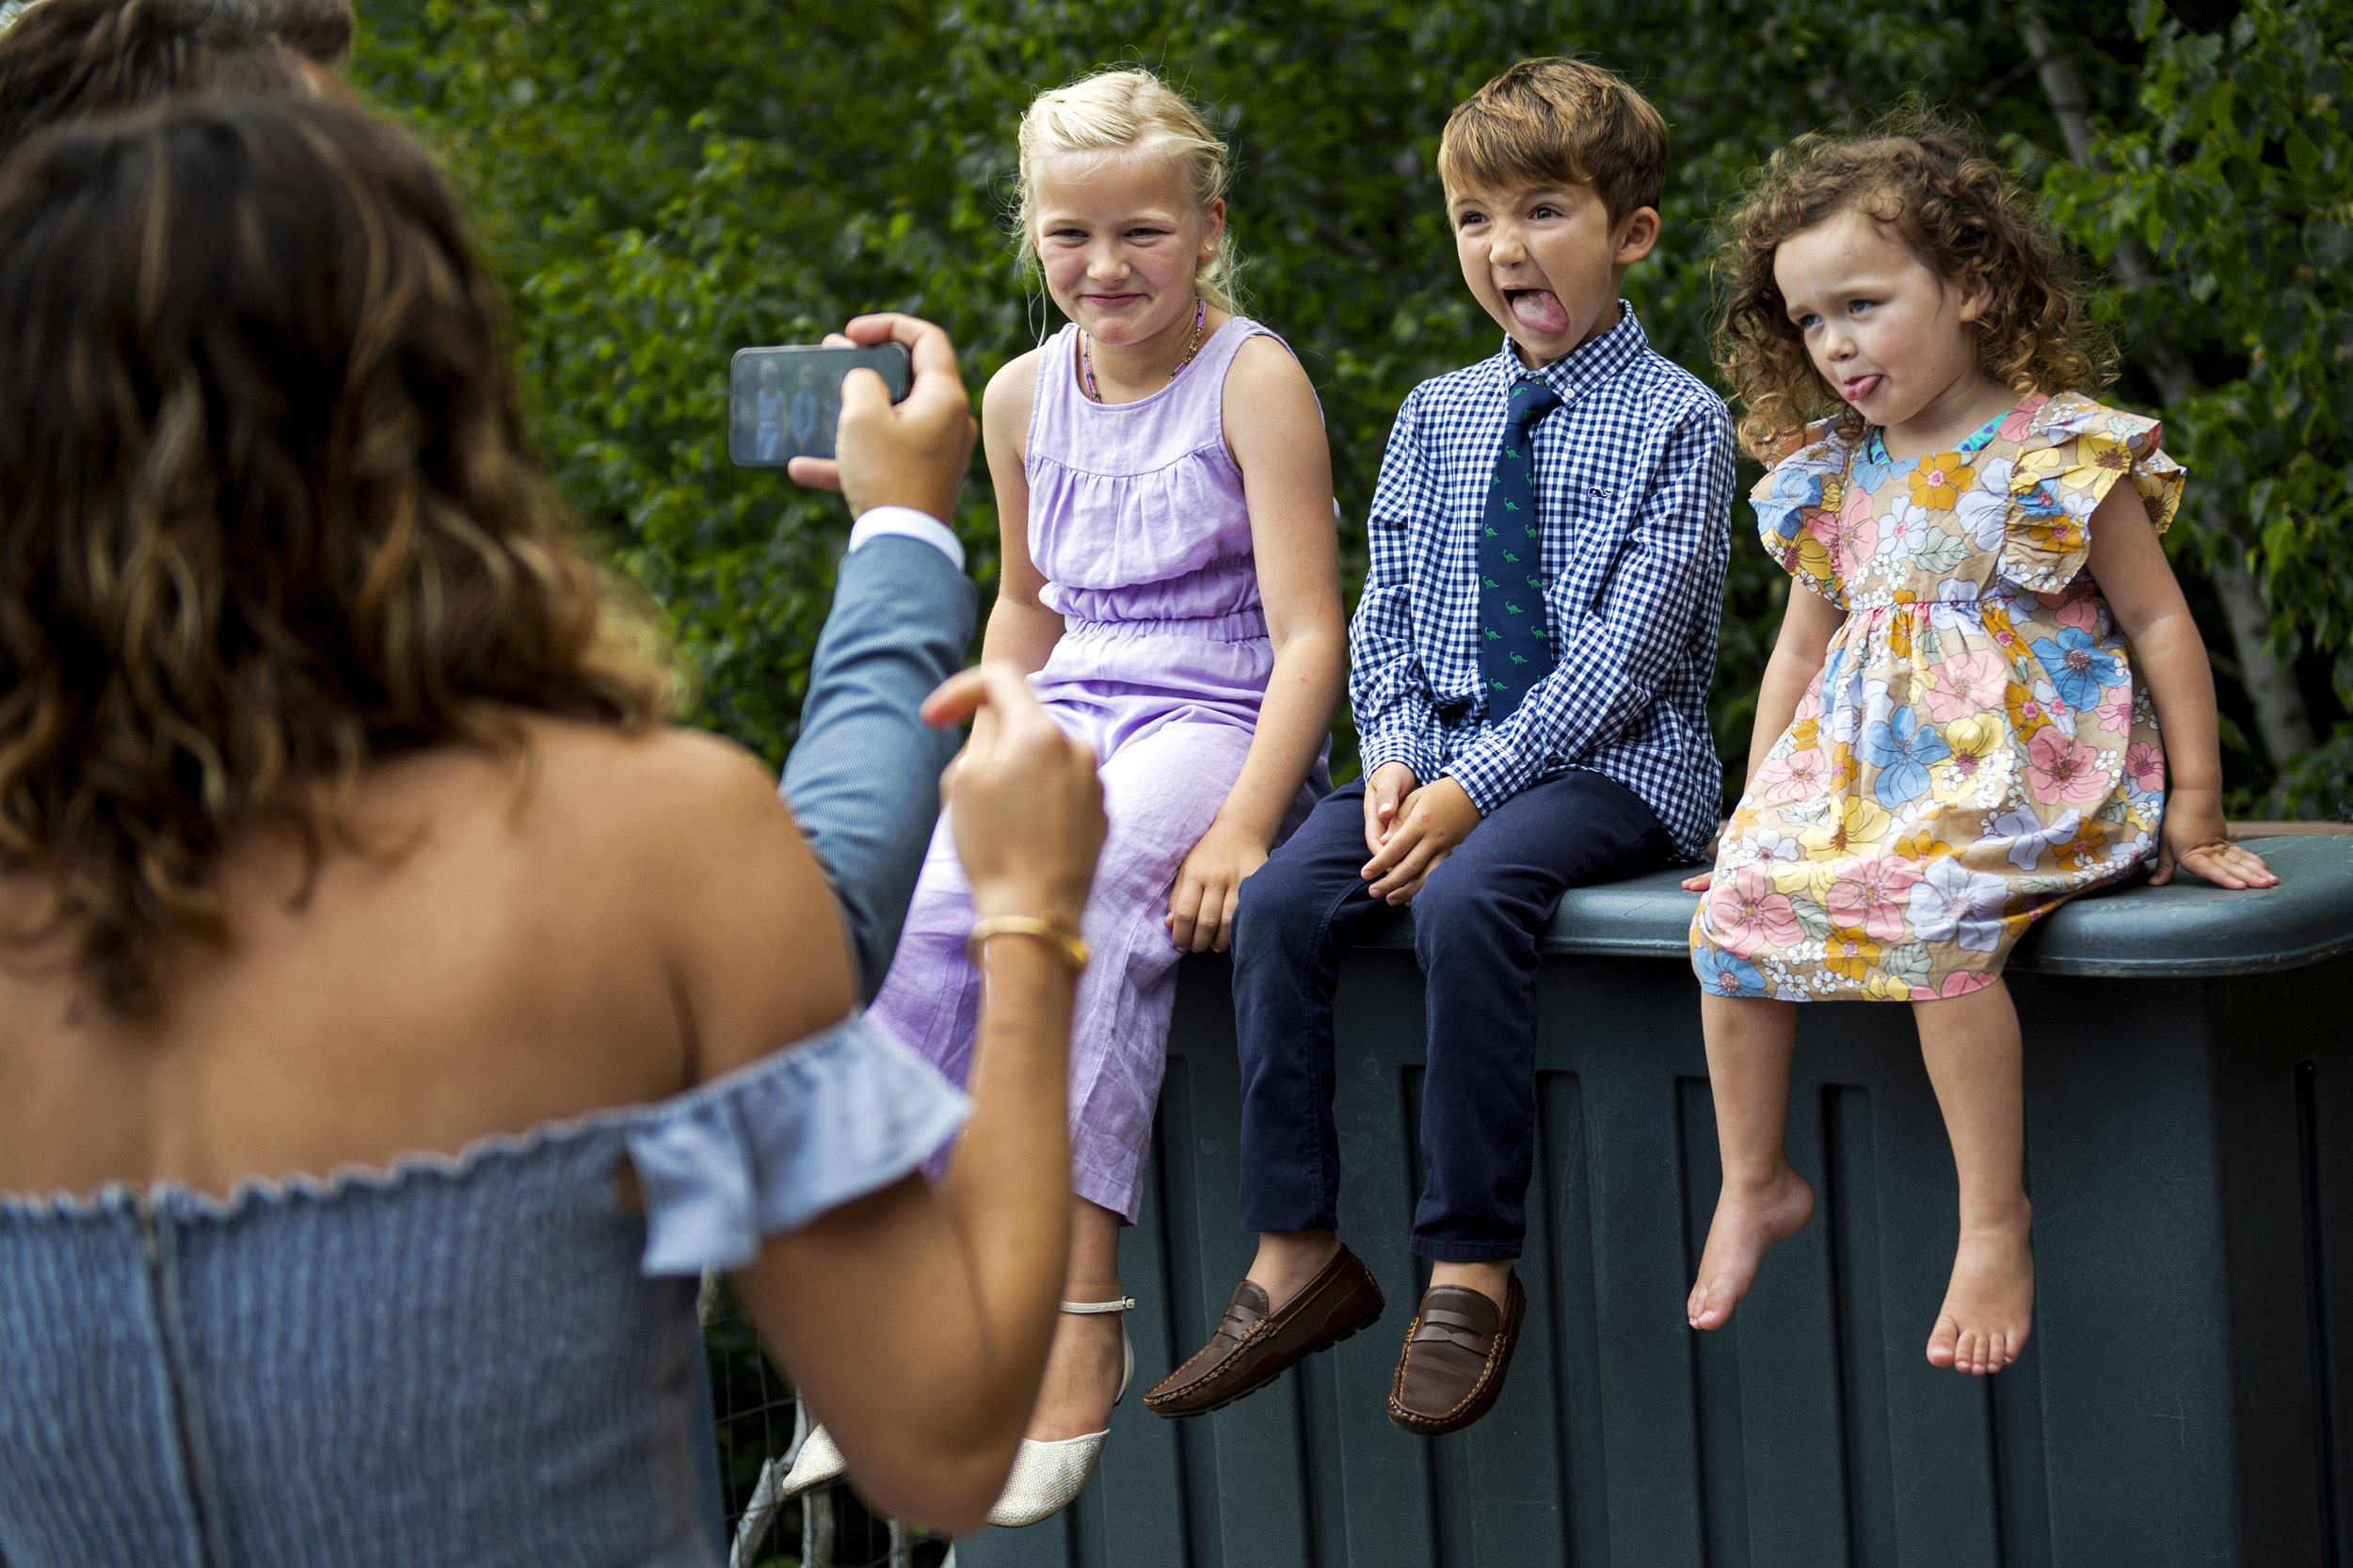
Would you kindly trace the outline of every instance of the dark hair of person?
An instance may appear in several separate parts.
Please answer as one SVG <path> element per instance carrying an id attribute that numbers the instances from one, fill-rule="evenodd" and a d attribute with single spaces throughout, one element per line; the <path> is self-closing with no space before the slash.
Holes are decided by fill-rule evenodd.
<path id="1" fill-rule="evenodd" d="M 2116 355 L 2112 338 L 2089 316 L 2088 281 L 2031 198 L 2009 180 L 1969 127 L 1941 113 L 1908 105 L 1853 134 L 1813 134 L 1798 137 L 1774 154 L 1729 221 L 1730 238 L 1717 257 L 1723 307 L 1716 340 L 1717 361 L 1742 403 L 1741 440 L 1750 454 L 1772 462 L 1798 444 L 1810 422 L 1827 417 L 1848 438 L 1860 438 L 1865 421 L 1817 373 L 1773 275 L 1774 252 L 1788 238 L 1849 211 L 1863 213 L 1898 235 L 1925 265 L 1957 286 L 1988 288 L 1990 307 L 1975 324 L 1978 362 L 1988 376 L 2020 393 L 2094 390 L 2113 376 Z"/>
<path id="2" fill-rule="evenodd" d="M 36 929 L 0 932 L 0 948 L 69 937 L 76 979 L 109 1010 L 134 1016 L 160 1005 L 159 966 L 173 939 L 224 936 L 215 875 L 223 850 L 252 830 L 291 831 L 314 869 L 328 843 L 359 846 L 348 814 L 370 765 L 423 747 L 522 745 L 518 710 L 638 729 L 662 717 L 672 683 L 642 624 L 617 610 L 521 430 L 499 298 L 472 254 L 455 198 L 425 154 L 404 136 L 344 107 L 279 99 L 177 102 L 140 117 L 62 127 L 0 167 L 0 874 L 33 873 L 52 895 Z"/>
<path id="3" fill-rule="evenodd" d="M 0 34 L 0 159 L 43 129 L 72 120 L 133 112 L 178 96 L 212 91 L 248 95 L 289 95 L 307 90 L 276 35 L 243 0 L 37 0 Z"/>
<path id="4" fill-rule="evenodd" d="M 330 70 L 341 66 L 350 54 L 357 29 L 352 0 L 248 0 L 264 26 L 285 47 Z"/>

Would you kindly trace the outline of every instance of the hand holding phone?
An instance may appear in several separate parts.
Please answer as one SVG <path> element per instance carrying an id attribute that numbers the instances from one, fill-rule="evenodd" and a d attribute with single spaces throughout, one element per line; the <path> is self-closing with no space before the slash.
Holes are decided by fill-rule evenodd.
<path id="1" fill-rule="evenodd" d="M 843 491 L 854 517 L 881 504 L 907 505 L 944 521 L 952 517 L 978 432 L 947 332 L 931 323 L 895 312 L 856 317 L 844 328 L 848 342 L 862 348 L 895 343 L 908 352 L 912 376 L 908 392 L 895 405 L 881 375 L 854 369 L 842 382 L 835 459 L 800 456 L 789 461 L 790 477 L 804 486 Z"/>

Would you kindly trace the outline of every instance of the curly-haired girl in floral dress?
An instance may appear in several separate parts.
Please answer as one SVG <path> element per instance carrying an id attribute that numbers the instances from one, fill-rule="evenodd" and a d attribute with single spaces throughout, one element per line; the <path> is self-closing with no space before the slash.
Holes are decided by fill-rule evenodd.
<path id="1" fill-rule="evenodd" d="M 1691 935 L 1722 1156 L 1723 1185 L 1688 1308 L 1694 1328 L 1720 1327 L 1748 1289 L 1766 1250 L 1807 1223 L 1815 1199 L 1783 1150 L 1798 1001 L 1910 1000 L 1957 1160 L 1961 1201 L 1960 1250 L 1927 1358 L 1963 1372 L 1992 1373 L 2016 1359 L 2029 1333 L 2032 1299 L 2019 1018 L 2000 974 L 2007 952 L 2032 921 L 2069 897 L 2125 875 L 2153 855 L 2158 884 L 2181 866 L 2227 888 L 2270 887 L 2278 879 L 2224 834 L 2213 681 L 2200 635 L 2156 537 L 2176 513 L 2185 471 L 2160 449 L 2156 423 L 2092 402 L 2103 348 L 2035 211 L 1960 134 L 1931 123 L 1889 136 L 1802 138 L 1776 155 L 1737 221 L 1721 347 L 1746 405 L 1743 441 L 1775 464 L 1753 495 L 1764 543 L 1797 581 L 1760 692 L 1747 791 L 1725 831 Z"/>

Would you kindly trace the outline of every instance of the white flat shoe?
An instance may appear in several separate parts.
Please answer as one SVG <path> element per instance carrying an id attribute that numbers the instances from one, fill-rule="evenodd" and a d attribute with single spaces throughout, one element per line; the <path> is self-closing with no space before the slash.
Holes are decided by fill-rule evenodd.
<path id="1" fill-rule="evenodd" d="M 1003 1492 L 986 1517 L 990 1525 L 1001 1528 L 1019 1528 L 1036 1524 L 1067 1507 L 1081 1493 L 1097 1467 L 1107 1431 L 1059 1441 L 1021 1441 Z M 1136 1307 L 1132 1297 L 1112 1302 L 1086 1304 L 1063 1302 L 1061 1311 L 1081 1315 L 1124 1313 Z M 1123 1399 L 1135 1370 L 1132 1342 L 1122 1323 L 1124 1374 L 1113 1405 Z"/>
<path id="2" fill-rule="evenodd" d="M 807 1434 L 779 1489 L 779 1498 L 789 1498 L 809 1489 L 838 1480 L 846 1473 L 846 1462 L 824 1427 L 816 1424 Z"/>

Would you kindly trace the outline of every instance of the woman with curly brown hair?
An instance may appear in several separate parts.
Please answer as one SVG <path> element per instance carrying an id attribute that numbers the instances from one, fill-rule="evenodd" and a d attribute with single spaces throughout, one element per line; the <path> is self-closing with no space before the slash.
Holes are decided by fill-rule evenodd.
<path id="1" fill-rule="evenodd" d="M 32 142 L 0 168 L 0 1558 L 15 1568 L 99 1562 L 712 1564 L 692 1496 L 694 1304 L 701 1271 L 726 1267 L 769 1347 L 824 1408 L 879 1505 L 951 1529 L 975 1526 L 1003 1480 L 1045 1359 L 1067 1241 L 1066 1049 L 1081 909 L 1104 827 L 1094 769 L 1003 668 L 959 677 L 931 701 L 935 722 L 982 709 L 949 791 L 989 989 L 969 1102 L 855 1015 L 856 968 L 823 870 L 755 759 L 661 723 L 673 678 L 586 559 L 520 428 L 495 296 L 430 162 L 400 134 L 332 106 L 277 101 L 183 106 Z M 911 344 L 917 387 L 895 409 L 870 376 L 845 387 L 840 480 L 864 527 L 896 506 L 943 517 L 963 476 L 974 431 L 945 335 L 903 318 L 868 318 L 852 333 Z M 932 812 L 920 802 L 881 828 L 919 856 Z M 915 1169 L 962 1122 L 960 1152 L 936 1190 Z M 844 581 L 882 554 L 929 544 L 855 536 Z M 811 723 L 844 679 L 821 647 Z"/>
<path id="2" fill-rule="evenodd" d="M 1718 1328 L 1748 1289 L 1765 1252 L 1810 1218 L 1814 1198 L 1783 1150 L 1798 1001 L 1910 1000 L 1957 1160 L 1961 1202 L 1959 1255 L 1926 1354 L 1933 1365 L 1983 1375 L 2013 1362 L 2029 1334 L 2032 1300 L 2019 1018 L 2000 975 L 2007 953 L 2031 922 L 2066 899 L 2154 861 L 2157 883 L 2183 868 L 2233 888 L 2277 881 L 2224 834 L 2214 691 L 2202 644 L 2156 536 L 2173 517 L 2184 477 L 2151 420 L 2092 401 L 2106 356 L 2044 222 L 1964 132 L 1917 116 L 1869 136 L 1803 137 L 1775 156 L 1734 222 L 1721 359 L 1745 406 L 1744 441 L 1772 467 L 1753 496 L 1765 545 L 1797 582 L 1760 693 L 1746 792 L 1724 830 L 1691 935 L 1722 1154 L 1723 1186 L 1687 1310 L 1694 1328 Z"/>

